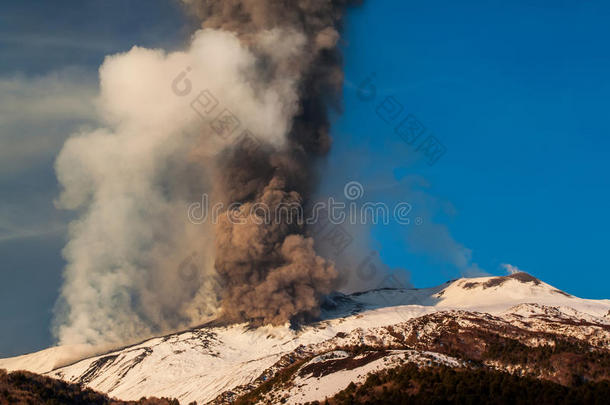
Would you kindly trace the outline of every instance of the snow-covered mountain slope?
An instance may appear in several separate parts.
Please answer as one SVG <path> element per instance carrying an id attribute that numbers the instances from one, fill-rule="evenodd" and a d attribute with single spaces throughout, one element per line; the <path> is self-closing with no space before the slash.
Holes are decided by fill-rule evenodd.
<path id="1" fill-rule="evenodd" d="M 73 354 L 73 349 L 59 347 L 12 359 L 0 360 L 0 368 L 24 369 L 83 384 L 122 399 L 138 399 L 143 396 L 174 397 L 187 403 L 191 401 L 224 403 L 272 381 L 280 373 L 291 373 L 280 386 L 272 385 L 265 394 L 274 398 L 288 396 L 291 402 L 303 402 L 321 399 L 345 388 L 350 381 L 363 379 L 367 373 L 405 361 L 459 365 L 460 361 L 448 355 L 447 346 L 498 368 L 505 367 L 479 355 L 478 346 L 487 339 L 507 339 L 514 344 L 536 347 L 542 344 L 555 345 L 553 336 L 560 335 L 589 346 L 594 350 L 610 349 L 610 300 L 587 300 L 571 296 L 524 273 L 508 276 L 457 280 L 432 289 L 382 289 L 349 295 L 335 294 L 325 303 L 323 320 L 294 331 L 288 326 L 251 329 L 246 324 L 221 327 L 202 327 L 154 339 L 56 368 L 58 362 Z M 350 352 L 356 346 L 375 348 L 375 353 Z M 448 338 L 459 332 L 461 341 Z"/>
<path id="2" fill-rule="evenodd" d="M 69 345 L 64 346 L 57 346 L 48 348 L 41 351 L 10 358 L 0 359 L 0 369 L 6 369 L 7 371 L 26 370 L 31 372 L 40 374 L 45 373 L 61 366 L 73 363 L 84 358 L 91 357 L 108 351 L 113 349 L 113 347 L 94 347 L 87 345 Z"/>
<path id="3" fill-rule="evenodd" d="M 458 309 L 492 313 L 499 313 L 510 307 L 523 303 L 535 303 L 545 305 L 570 307 L 591 315 L 603 316 L 607 314 L 607 309 L 610 305 L 610 300 L 591 300 L 578 298 L 557 289 L 525 273 L 517 273 L 509 276 L 470 278 L 456 280 L 434 288 L 414 290 L 397 289 L 377 290 L 350 296 L 355 300 L 368 306 L 413 305 L 432 306 L 437 310 Z"/>
<path id="4" fill-rule="evenodd" d="M 360 383 L 364 381 L 369 373 L 378 371 L 410 362 L 423 366 L 434 364 L 445 365 L 451 367 L 464 366 L 464 362 L 439 353 L 411 350 L 393 350 L 356 354 L 339 350 L 325 353 L 315 357 L 299 366 L 290 384 L 284 384 L 284 386 L 275 386 L 264 395 L 264 399 L 272 403 L 279 403 L 283 397 L 287 397 L 286 404 L 297 404 L 316 401 L 327 397 L 331 397 L 351 383 Z"/>

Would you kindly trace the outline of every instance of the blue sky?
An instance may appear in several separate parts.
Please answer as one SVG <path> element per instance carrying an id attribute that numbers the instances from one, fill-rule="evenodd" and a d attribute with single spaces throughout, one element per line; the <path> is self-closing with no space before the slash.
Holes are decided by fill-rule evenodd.
<path id="1" fill-rule="evenodd" d="M 345 29 L 344 49 L 346 78 L 343 113 L 333 118 L 334 149 L 324 167 L 323 191 L 352 180 L 362 182 L 368 197 L 384 201 L 409 201 L 425 222 L 420 228 L 378 225 L 372 229 L 373 246 L 389 266 L 407 269 L 412 282 L 419 287 L 431 286 L 466 274 L 504 274 L 501 263 L 510 263 L 572 294 L 592 298 L 610 298 L 610 279 L 606 257 L 610 221 L 609 160 L 605 157 L 610 146 L 609 89 L 610 56 L 608 50 L 610 5 L 605 2 L 480 1 L 458 2 L 449 1 L 407 2 L 375 0 L 349 11 Z M 53 305 L 61 282 L 61 249 L 65 242 L 65 225 L 70 217 L 52 206 L 58 192 L 52 164 L 65 138 L 81 125 L 96 125 L 92 107 L 83 101 L 97 90 L 96 72 L 105 55 L 127 50 L 133 45 L 176 49 L 188 36 L 193 24 L 185 19 L 176 3 L 170 0 L 88 0 L 3 2 L 0 6 L 0 115 L 0 271 L 4 279 L 0 286 L 0 357 L 44 348 L 51 343 L 49 328 Z M 388 96 L 404 107 L 404 114 L 413 114 L 446 148 L 446 153 L 431 167 L 422 154 L 401 140 L 375 110 Z M 362 101 L 357 90 L 368 77 L 377 91 L 374 101 Z"/>
<path id="2" fill-rule="evenodd" d="M 585 2 L 451 2 L 447 1 L 397 2 L 378 0 L 351 11 L 347 22 L 345 50 L 346 78 L 344 115 L 338 118 L 334 128 L 335 147 L 330 164 L 347 179 L 351 176 L 372 187 L 379 178 L 396 181 L 395 192 L 401 193 L 408 202 L 412 187 L 399 184 L 407 178 L 420 175 L 429 184 L 425 191 L 440 207 L 430 214 L 449 231 L 455 241 L 472 251 L 472 262 L 488 273 L 503 274 L 502 263 L 510 263 L 570 293 L 591 298 L 608 298 L 610 280 L 606 258 L 610 217 L 607 208 L 610 197 L 610 162 L 606 156 L 610 145 L 609 90 L 610 55 L 608 49 L 610 5 L 601 1 Z M 415 286 L 431 286 L 460 275 L 458 269 L 432 255 L 413 252 L 413 242 L 403 229 L 379 226 L 373 230 L 382 258 L 391 266 L 408 268 Z M 431 168 L 376 113 L 376 107 L 389 96 L 393 96 L 445 145 L 448 152 Z M 375 101 L 366 103 L 358 99 L 357 87 L 372 74 L 379 93 Z M 353 147 L 367 152 L 368 159 L 350 157 Z"/>

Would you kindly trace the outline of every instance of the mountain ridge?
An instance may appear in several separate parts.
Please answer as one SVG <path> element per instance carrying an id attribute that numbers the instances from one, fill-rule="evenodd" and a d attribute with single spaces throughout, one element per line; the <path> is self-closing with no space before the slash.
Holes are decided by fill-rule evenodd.
<path id="1" fill-rule="evenodd" d="M 581 351 L 581 345 L 604 354 L 610 346 L 610 300 L 587 300 L 572 296 L 528 275 L 453 280 L 428 289 L 381 288 L 350 294 L 333 293 L 324 304 L 321 319 L 295 330 L 289 326 L 249 328 L 247 324 L 199 327 L 150 339 L 50 369 L 52 361 L 32 361 L 45 356 L 45 351 L 19 358 L 0 360 L 0 368 L 47 367 L 34 371 L 96 389 L 121 399 L 137 399 L 143 396 L 171 397 L 189 402 L 218 403 L 247 394 L 266 384 L 298 362 L 302 362 L 290 389 L 274 387 L 267 393 L 278 398 L 288 394 L 314 401 L 326 385 L 302 373 L 325 364 L 336 371 L 320 378 L 336 379 L 331 385 L 343 390 L 352 379 L 361 380 L 370 372 L 377 372 L 401 361 L 457 367 L 464 367 L 463 358 L 510 372 L 533 372 L 526 363 L 517 367 L 504 362 L 501 356 L 494 360 L 471 346 L 480 341 L 488 349 L 503 342 L 516 348 L 561 345 L 572 351 L 570 356 L 585 364 L 590 361 Z M 536 377 L 553 378 L 564 383 L 570 376 L 549 374 Z M 334 353 L 343 359 L 320 359 L 325 353 Z M 461 344 L 450 337 L 460 335 L 469 344 Z M 559 355 L 554 361 L 563 364 L 566 360 Z M 307 387 L 298 392 L 291 392 L 298 385 Z M 363 347 L 371 352 L 361 358 Z M 540 359 L 549 355 L 541 349 Z M 55 356 L 61 349 L 50 348 Z M 445 346 L 433 342 L 438 338 Z"/>

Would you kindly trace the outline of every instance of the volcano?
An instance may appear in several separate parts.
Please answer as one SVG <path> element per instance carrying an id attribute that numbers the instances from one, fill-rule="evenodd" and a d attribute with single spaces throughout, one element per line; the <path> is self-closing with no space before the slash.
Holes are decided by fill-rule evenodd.
<path id="1" fill-rule="evenodd" d="M 0 360 L 0 368 L 11 370 L 23 369 L 89 387 L 123 400 L 136 400 L 144 396 L 171 397 L 187 403 L 229 403 L 245 395 L 259 395 L 258 401 L 297 403 L 321 401 L 338 393 L 352 383 L 361 383 L 372 374 L 408 363 L 423 367 L 440 366 L 461 369 L 478 368 L 498 370 L 568 384 L 575 369 L 574 358 L 586 365 L 583 377 L 588 380 L 608 379 L 610 371 L 594 365 L 601 358 L 610 358 L 610 300 L 591 300 L 575 297 L 525 273 L 517 273 L 509 276 L 457 279 L 433 288 L 422 289 L 382 288 L 347 295 L 336 293 L 325 299 L 320 320 L 295 329 L 289 325 L 253 327 L 245 323 L 222 326 L 206 325 L 152 339 L 67 363 L 74 358 L 75 347 L 61 346 L 14 358 Z M 599 358 L 588 365 L 586 358 L 575 353 L 568 364 L 565 356 L 558 353 L 551 366 L 544 366 L 543 362 L 517 361 L 497 347 L 514 347 L 513 352 L 544 350 L 564 345 L 599 354 Z"/>

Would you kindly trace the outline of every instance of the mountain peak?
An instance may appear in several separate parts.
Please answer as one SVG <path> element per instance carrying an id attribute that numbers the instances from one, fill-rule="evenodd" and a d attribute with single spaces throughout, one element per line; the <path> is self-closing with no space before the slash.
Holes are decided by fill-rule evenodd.
<path id="1" fill-rule="evenodd" d="M 488 278 L 485 282 L 468 282 L 463 284 L 463 288 L 469 289 L 474 288 L 478 286 L 482 286 L 484 288 L 489 288 L 499 286 L 510 280 L 516 280 L 522 283 L 530 283 L 534 285 L 541 285 L 541 281 L 535 277 L 527 273 L 523 272 L 519 272 L 504 276 L 500 276 Z"/>

